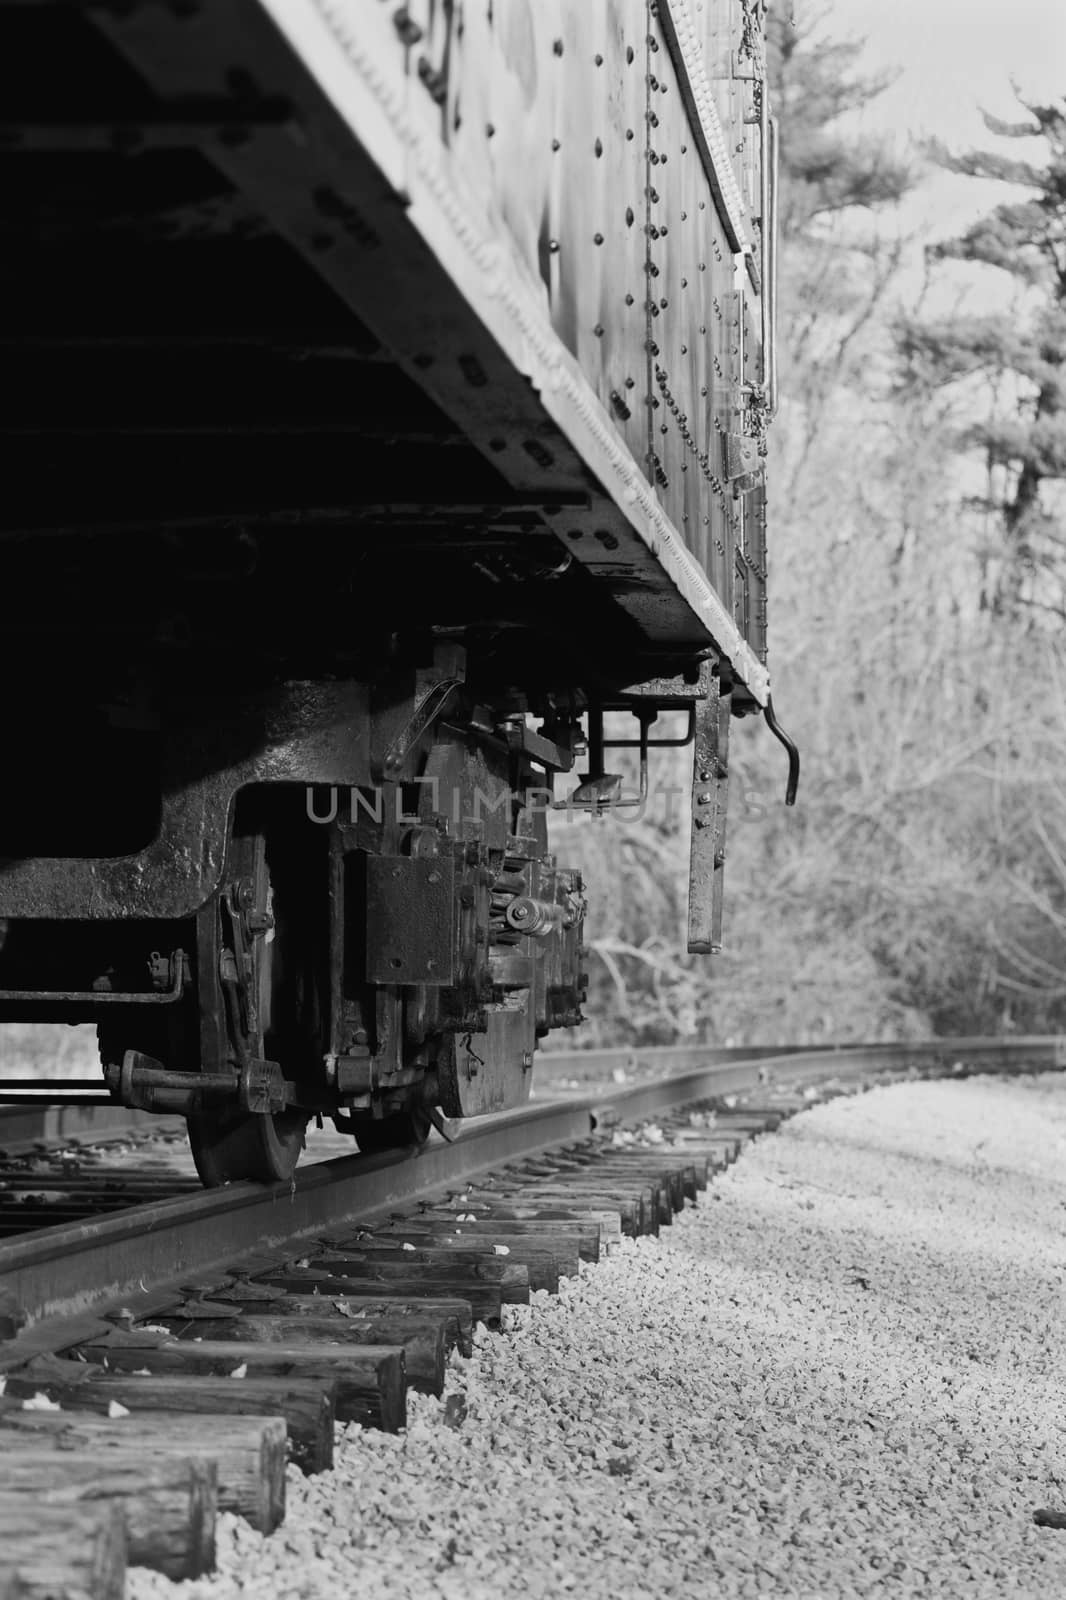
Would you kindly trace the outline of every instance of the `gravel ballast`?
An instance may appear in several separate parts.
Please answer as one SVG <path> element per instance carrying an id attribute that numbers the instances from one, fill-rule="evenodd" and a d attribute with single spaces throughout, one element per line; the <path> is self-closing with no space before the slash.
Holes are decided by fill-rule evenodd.
<path id="1" fill-rule="evenodd" d="M 227 1600 L 231 1596 L 439 1596 L 451 1600 L 496 1600 L 501 1595 L 850 1597 L 871 1594 L 1066 1595 L 1066 1531 L 1033 1525 L 1037 1509 L 1066 1510 L 1066 1359 L 1063 1354 L 1063 1285 L 1066 1272 L 1066 1079 L 1049 1073 L 1032 1079 L 903 1084 L 814 1107 L 758 1141 L 656 1240 L 624 1241 L 616 1255 L 509 1314 L 502 1336 L 480 1329 L 471 1360 L 452 1354 L 444 1399 L 411 1394 L 406 1434 L 341 1429 L 335 1471 L 307 1480 L 290 1468 L 287 1523 L 267 1540 L 230 1515 L 220 1517 L 218 1574 L 180 1586 L 138 1568 L 129 1575 L 129 1600 Z"/>

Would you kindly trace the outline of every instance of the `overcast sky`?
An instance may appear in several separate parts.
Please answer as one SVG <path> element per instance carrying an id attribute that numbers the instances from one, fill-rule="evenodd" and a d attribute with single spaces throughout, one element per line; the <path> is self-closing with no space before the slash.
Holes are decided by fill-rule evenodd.
<path id="1" fill-rule="evenodd" d="M 1013 76 L 1023 91 L 1052 99 L 1066 95 L 1066 0 L 826 0 L 826 28 L 834 37 L 865 38 L 868 69 L 900 68 L 900 79 L 864 113 L 864 124 L 894 133 L 901 139 L 937 135 L 955 148 L 994 144 L 980 120 L 979 106 L 1011 120 L 1022 118 L 1009 86 Z M 942 176 L 929 184 L 908 212 L 907 222 L 921 221 L 936 232 L 951 232 L 988 209 L 998 196 L 990 186 Z M 816 0 L 794 0 L 803 15 L 818 5 Z M 771 0 L 788 16 L 793 0 Z"/>
<path id="2" fill-rule="evenodd" d="M 1060 0 L 831 0 L 834 33 L 867 37 L 870 65 L 902 67 L 901 81 L 884 95 L 876 116 L 894 126 L 966 141 L 979 135 L 982 129 L 974 106 L 981 102 L 998 111 L 1010 111 L 1009 79 L 1013 75 L 1038 93 L 1066 95 L 1066 5 Z"/>

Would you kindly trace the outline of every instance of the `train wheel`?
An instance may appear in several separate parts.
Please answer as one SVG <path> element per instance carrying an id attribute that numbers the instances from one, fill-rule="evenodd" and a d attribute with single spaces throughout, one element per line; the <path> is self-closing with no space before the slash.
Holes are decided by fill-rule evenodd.
<path id="1" fill-rule="evenodd" d="M 307 1116 L 300 1114 L 251 1115 L 231 1112 L 228 1116 L 217 1115 L 210 1118 L 191 1116 L 187 1118 L 190 1145 L 197 1172 L 205 1187 L 215 1187 L 243 1179 L 262 1182 L 290 1181 L 303 1149 Z"/>
<path id="2" fill-rule="evenodd" d="M 378 1120 L 368 1120 L 355 1126 L 354 1136 L 360 1152 L 369 1154 L 414 1147 L 419 1148 L 426 1143 L 433 1124 L 428 1111 L 420 1108 L 415 1110 L 396 1113 Z"/>
<path id="3" fill-rule="evenodd" d="M 324 914 L 325 891 L 300 855 L 290 830 L 279 828 L 274 836 L 260 828 L 233 838 L 227 880 L 239 885 L 239 906 L 251 958 L 241 1019 L 244 1047 L 250 1057 L 280 1062 L 286 1077 L 298 1081 L 322 1060 L 322 1023 L 316 914 Z M 190 1143 L 197 1171 L 204 1186 L 213 1187 L 244 1179 L 262 1182 L 291 1180 L 304 1145 L 309 1113 L 293 1109 L 274 1114 L 251 1114 L 237 1111 L 191 1116 L 187 1119 Z M 232 949 L 233 934 L 223 921 L 223 943 Z M 322 907 L 315 906 L 315 888 L 321 889 Z"/>

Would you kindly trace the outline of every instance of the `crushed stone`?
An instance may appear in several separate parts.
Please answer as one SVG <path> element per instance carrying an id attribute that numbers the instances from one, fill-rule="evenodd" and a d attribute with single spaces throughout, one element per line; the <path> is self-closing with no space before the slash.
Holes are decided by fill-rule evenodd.
<path id="1" fill-rule="evenodd" d="M 765 1596 L 831 1600 L 868 1596 L 1044 1597 L 1066 1594 L 1066 1530 L 1034 1523 L 1037 1511 L 1066 1512 L 1066 1078 L 1046 1073 L 1029 1079 L 905 1083 L 817 1106 L 760 1139 L 656 1240 L 624 1241 L 616 1255 L 509 1314 L 502 1336 L 479 1328 L 470 1360 L 453 1353 L 443 1399 L 410 1394 L 407 1432 L 393 1437 L 352 1425 L 339 1429 L 336 1469 L 309 1480 L 290 1468 L 286 1524 L 268 1539 L 228 1513 L 219 1520 L 217 1574 L 180 1585 L 138 1568 L 130 1571 L 128 1600 L 207 1600 L 394 1596 L 399 1600 L 497 1600 L 501 1594 L 600 1597 Z"/>

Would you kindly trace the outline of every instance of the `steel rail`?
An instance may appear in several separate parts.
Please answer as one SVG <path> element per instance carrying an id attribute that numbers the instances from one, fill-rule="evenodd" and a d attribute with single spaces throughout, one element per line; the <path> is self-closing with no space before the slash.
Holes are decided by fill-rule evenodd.
<path id="1" fill-rule="evenodd" d="M 455 1188 L 487 1170 L 551 1147 L 585 1140 L 599 1128 L 656 1117 L 667 1110 L 765 1085 L 793 1087 L 825 1079 L 854 1079 L 877 1069 L 934 1073 L 1061 1068 L 1066 1062 L 1066 1036 L 1042 1036 L 1011 1039 L 947 1039 L 904 1045 L 857 1045 L 770 1053 L 748 1050 L 726 1052 L 694 1047 L 574 1053 L 570 1062 L 618 1058 L 683 1068 L 649 1082 L 470 1120 L 450 1144 L 435 1136 L 420 1151 L 342 1157 L 297 1169 L 293 1183 L 264 1186 L 245 1182 L 129 1209 L 98 1220 L 43 1229 L 0 1246 L 0 1302 L 19 1307 L 29 1330 L 0 1348 L 0 1370 L 25 1359 L 34 1328 L 46 1319 L 91 1318 L 118 1306 L 138 1307 L 162 1290 L 235 1263 L 248 1254 L 283 1253 L 345 1222 L 372 1217 L 446 1187 Z"/>

